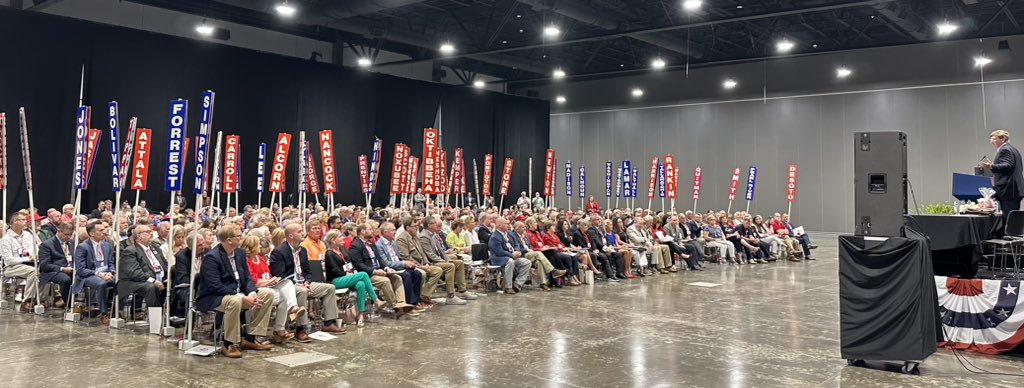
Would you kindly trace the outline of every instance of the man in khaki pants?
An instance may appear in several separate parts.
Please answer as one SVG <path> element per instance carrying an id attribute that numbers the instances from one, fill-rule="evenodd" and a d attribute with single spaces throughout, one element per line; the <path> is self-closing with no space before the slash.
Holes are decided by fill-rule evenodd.
<path id="1" fill-rule="evenodd" d="M 454 251 L 446 249 L 440 235 L 441 229 L 440 220 L 435 216 L 429 216 L 422 221 L 423 230 L 419 232 L 419 242 L 423 252 L 432 265 L 440 267 L 444 270 L 447 293 L 446 305 L 465 305 L 467 300 L 476 300 L 476 295 L 467 291 L 466 280 L 466 271 L 464 262 L 455 255 Z"/>
<path id="2" fill-rule="evenodd" d="M 419 243 L 418 236 L 419 226 L 413 217 L 406 217 L 402 219 L 404 231 L 400 234 L 396 240 L 399 257 L 403 260 L 411 260 L 417 263 L 417 270 L 422 271 L 423 275 L 426 279 L 423 283 L 421 291 L 421 307 L 426 307 L 432 305 L 431 299 L 440 279 L 444 275 L 444 271 L 441 267 L 431 265 Z"/>
<path id="3" fill-rule="evenodd" d="M 224 356 L 232 358 L 242 358 L 239 348 L 247 350 L 269 350 L 273 345 L 259 343 L 254 336 L 267 336 L 268 327 L 274 294 L 271 290 L 257 288 L 249 273 L 244 254 L 239 248 L 241 241 L 241 232 L 237 225 L 228 224 L 221 227 L 217 233 L 221 244 L 203 254 L 196 307 L 200 311 L 206 312 L 214 310 L 223 313 L 224 331 L 224 347 L 220 350 Z M 243 339 L 240 330 L 240 315 L 243 310 L 251 310 L 253 313 L 249 322 L 248 332 Z"/>
<path id="4" fill-rule="evenodd" d="M 335 287 L 331 284 L 315 282 L 311 282 L 309 268 L 309 261 L 306 250 L 299 245 L 306 238 L 301 224 L 296 222 L 285 225 L 285 235 L 286 241 L 275 248 L 271 253 L 268 261 L 270 269 L 272 275 L 283 279 L 291 279 L 295 285 L 297 304 L 308 309 L 308 298 L 320 299 L 323 311 L 324 323 L 321 330 L 328 333 L 342 333 L 346 332 L 337 325 L 338 313 Z M 298 325 L 293 339 L 299 342 L 306 343 L 312 341 L 308 335 L 309 325 L 308 314 L 300 314 L 297 321 Z"/>

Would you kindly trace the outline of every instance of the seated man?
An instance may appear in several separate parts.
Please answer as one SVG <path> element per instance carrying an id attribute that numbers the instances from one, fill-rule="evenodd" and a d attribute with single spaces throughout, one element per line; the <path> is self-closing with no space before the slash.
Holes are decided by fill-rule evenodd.
<path id="1" fill-rule="evenodd" d="M 196 301 L 196 309 L 202 312 L 217 311 L 223 313 L 224 346 L 220 351 L 224 356 L 239 359 L 242 355 L 239 348 L 247 350 L 270 350 L 272 345 L 259 342 L 254 336 L 266 336 L 274 297 L 270 290 L 257 288 L 249 273 L 244 254 L 239 248 L 242 236 L 239 228 L 233 224 L 226 224 L 218 230 L 219 245 L 202 256 L 201 272 L 198 277 L 198 289 Z M 241 332 L 240 323 L 242 310 L 248 310 L 253 312 L 251 319 L 248 323 L 248 332 L 243 339 Z"/>
<path id="2" fill-rule="evenodd" d="M 504 288 L 505 294 L 511 295 L 519 292 L 529 276 L 532 263 L 523 256 L 524 247 L 512 244 L 514 240 L 510 236 L 510 230 L 508 220 L 503 217 L 498 217 L 496 224 L 496 231 L 492 233 L 488 242 L 488 249 L 490 253 L 490 263 L 503 268 L 505 281 Z"/>
<path id="3" fill-rule="evenodd" d="M 300 246 L 305 237 L 302 225 L 296 222 L 285 225 L 285 241 L 274 249 L 270 254 L 269 263 L 271 274 L 282 279 L 291 279 L 295 286 L 298 305 L 308 310 L 308 298 L 321 299 L 324 312 L 324 323 L 321 330 L 328 333 L 341 333 L 345 332 L 337 325 L 338 313 L 335 288 L 332 284 L 312 282 L 309 276 L 309 260 L 305 249 Z M 306 343 L 311 341 L 307 332 L 309 328 L 308 314 L 303 314 L 298 317 L 298 324 L 293 339 L 299 342 Z"/>
<path id="4" fill-rule="evenodd" d="M 668 268 L 671 266 L 671 254 L 667 245 L 658 244 L 651 233 L 649 225 L 653 218 L 649 217 L 638 217 L 634 219 L 635 223 L 627 228 L 627 234 L 629 239 L 632 244 L 643 248 L 646 254 L 650 256 L 650 262 L 653 262 L 658 272 L 664 274 L 669 272 Z M 648 274 L 653 274 L 653 271 L 649 271 Z"/>
<path id="5" fill-rule="evenodd" d="M 99 305 L 100 319 L 103 325 L 109 324 L 108 307 L 108 290 L 114 287 L 114 257 L 112 245 L 109 239 L 108 226 L 103 220 L 91 220 L 86 225 L 86 231 L 89 238 L 81 243 L 76 248 L 74 256 L 76 281 L 73 286 L 73 293 L 78 294 L 87 286 L 93 293 L 92 299 Z"/>
<path id="6" fill-rule="evenodd" d="M 688 224 L 680 222 L 679 215 L 673 215 L 669 217 L 669 222 L 664 228 L 663 232 L 671 239 L 670 249 L 676 250 L 671 245 L 678 246 L 689 257 L 685 259 L 689 270 L 701 270 L 699 262 L 703 260 L 703 248 L 698 244 L 700 235 L 700 231 L 692 232 Z"/>
<path id="7" fill-rule="evenodd" d="M 599 263 L 604 274 L 609 281 L 621 281 L 616 275 L 618 272 L 617 268 L 612 262 L 613 258 L 608 253 L 604 251 L 604 246 L 600 240 L 594 238 L 594 234 L 597 230 L 591 227 L 589 219 L 581 219 L 578 224 L 578 228 L 572 232 L 573 244 L 585 248 L 595 262 Z"/>
<path id="8" fill-rule="evenodd" d="M 173 296 L 177 301 L 171 311 L 172 316 L 180 317 L 184 317 L 191 304 L 189 297 L 189 285 L 191 284 L 192 258 L 192 246 L 196 247 L 195 257 L 201 261 L 202 256 L 210 249 L 210 245 L 213 241 L 208 241 L 203 234 L 198 231 L 192 231 L 187 235 L 185 247 L 175 254 L 175 264 L 173 268 L 172 279 Z"/>
<path id="9" fill-rule="evenodd" d="M 36 298 L 38 287 L 38 278 L 35 267 L 37 260 L 37 250 L 33 235 L 27 228 L 27 220 L 28 212 L 20 211 L 11 214 L 9 228 L 0 242 L 0 256 L 5 261 L 4 276 L 12 278 L 25 278 L 25 285 L 21 300 L 15 300 L 23 303 L 20 308 L 22 312 L 32 312 L 32 300 Z"/>
<path id="10" fill-rule="evenodd" d="M 380 261 L 383 266 L 396 271 L 402 271 L 398 275 L 402 278 L 403 286 L 405 293 L 405 303 L 416 306 L 415 311 L 409 313 L 414 316 L 424 309 L 419 308 L 421 292 L 423 285 L 423 277 L 425 272 L 417 268 L 416 263 L 411 260 L 402 260 L 399 256 L 397 247 L 395 241 L 395 235 L 396 231 L 393 223 L 384 221 L 378 228 L 379 236 L 375 244 L 380 255 Z"/>
<path id="11" fill-rule="evenodd" d="M 167 264 L 162 252 L 156 244 L 152 241 L 153 231 L 148 225 L 137 225 L 128 231 L 136 243 L 129 245 L 122 253 L 118 269 L 119 274 L 117 287 L 118 295 L 122 298 L 134 293 L 142 295 L 148 307 L 158 307 L 163 305 L 166 288 L 164 283 L 167 277 Z"/>
<path id="12" fill-rule="evenodd" d="M 406 217 L 402 219 L 404 231 L 400 233 L 395 241 L 400 259 L 413 262 L 426 279 L 423 283 L 420 295 L 420 308 L 426 309 L 433 306 L 432 297 L 441 277 L 446 273 L 440 266 L 432 266 L 424 253 L 417 237 L 418 233 L 419 225 L 413 217 Z"/>
<path id="13" fill-rule="evenodd" d="M 517 246 L 522 247 L 523 256 L 530 261 L 532 266 L 536 267 L 540 272 L 541 283 L 540 286 L 544 291 L 550 291 L 549 278 L 553 280 L 564 276 L 567 270 L 556 269 L 542 252 L 534 250 L 526 233 L 526 224 L 523 222 L 515 222 L 513 230 L 509 237 L 512 241 L 513 247 Z"/>
<path id="14" fill-rule="evenodd" d="M 613 250 L 607 246 L 607 239 L 604 233 L 599 230 L 599 225 L 595 220 L 595 225 L 592 226 L 589 221 L 585 220 L 580 222 L 581 233 L 585 233 L 586 238 L 589 242 L 593 257 L 602 256 L 601 262 L 604 267 L 604 273 L 607 278 L 612 281 L 619 281 L 627 279 L 618 275 L 626 272 L 624 256 L 619 252 Z"/>
<path id="15" fill-rule="evenodd" d="M 356 271 L 363 272 L 370 276 L 370 280 L 374 288 L 379 289 L 382 297 L 390 307 L 394 308 L 399 318 L 412 310 L 413 306 L 406 303 L 406 295 L 403 281 L 401 275 L 397 274 L 395 270 L 382 264 L 381 255 L 376 246 L 368 241 L 372 236 L 372 230 L 366 223 L 358 225 L 356 230 L 358 238 L 353 241 L 346 255 Z"/>
<path id="16" fill-rule="evenodd" d="M 818 248 L 817 246 L 812 244 L 808 235 L 804 233 L 797 233 L 796 229 L 790 221 L 790 216 L 787 212 L 781 215 L 781 222 L 789 232 L 790 236 L 798 241 L 803 248 L 804 258 L 807 260 L 815 260 L 811 255 L 810 250 Z"/>
<path id="17" fill-rule="evenodd" d="M 61 304 L 72 300 L 70 290 L 72 283 L 71 277 L 74 273 L 74 262 L 72 252 L 72 239 L 74 228 L 70 222 L 66 223 L 58 221 L 55 235 L 42 243 L 39 247 L 40 280 L 45 283 L 57 284 L 60 290 L 60 295 L 66 301 L 58 303 L 57 307 L 62 307 Z"/>
<path id="18" fill-rule="evenodd" d="M 447 299 L 446 304 L 455 305 L 465 305 L 467 300 L 476 300 L 475 294 L 468 292 L 466 288 L 466 272 L 464 262 L 460 259 L 450 250 L 446 251 L 442 242 L 440 221 L 434 216 L 427 216 L 422 223 L 422 229 L 419 234 L 419 242 L 423 252 L 432 265 L 441 267 L 444 273 L 447 290 Z"/>

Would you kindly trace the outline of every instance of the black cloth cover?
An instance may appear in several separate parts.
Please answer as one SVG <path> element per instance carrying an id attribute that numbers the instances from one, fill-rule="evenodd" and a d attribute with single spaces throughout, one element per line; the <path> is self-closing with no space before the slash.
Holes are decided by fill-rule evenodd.
<path id="1" fill-rule="evenodd" d="M 867 241 L 861 236 L 843 235 L 839 237 L 840 323 L 841 354 L 844 359 L 874 360 L 923 360 L 936 351 L 940 323 L 937 297 L 928 240 L 914 230 L 907 230 L 908 238 L 889 238 L 884 241 Z"/>
<path id="2" fill-rule="evenodd" d="M 1001 218 L 993 215 L 907 215 L 905 224 L 908 229 L 912 229 L 929 238 L 934 266 L 935 273 L 941 276 L 956 276 L 966 278 L 972 278 L 976 276 L 979 263 L 983 257 L 983 241 L 990 239 L 1002 228 Z"/>

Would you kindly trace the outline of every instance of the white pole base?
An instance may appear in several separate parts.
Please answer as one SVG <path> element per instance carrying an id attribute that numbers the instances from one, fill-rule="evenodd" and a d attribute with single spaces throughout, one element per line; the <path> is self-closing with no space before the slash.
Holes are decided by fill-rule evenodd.
<path id="1" fill-rule="evenodd" d="M 81 320 L 81 314 L 79 313 L 69 312 L 64 314 L 64 320 L 68 322 L 77 322 Z"/>
<path id="2" fill-rule="evenodd" d="M 126 326 L 126 321 L 122 318 L 112 318 L 109 322 L 109 327 L 117 329 L 124 329 Z"/>
<path id="3" fill-rule="evenodd" d="M 10 309 L 11 307 L 11 305 L 9 301 L 5 300 L 0 300 L 0 309 Z"/>
<path id="4" fill-rule="evenodd" d="M 172 326 L 166 326 L 161 329 L 161 335 L 165 337 L 172 337 L 176 334 L 175 332 L 175 328 Z"/>
<path id="5" fill-rule="evenodd" d="M 182 351 L 186 351 L 191 349 L 199 345 L 199 341 L 193 340 L 187 340 L 183 339 L 183 340 L 178 341 L 178 349 Z"/>
<path id="6" fill-rule="evenodd" d="M 34 306 L 34 313 L 37 315 L 44 315 L 46 311 L 45 307 L 43 306 L 44 305 L 38 304 Z"/>

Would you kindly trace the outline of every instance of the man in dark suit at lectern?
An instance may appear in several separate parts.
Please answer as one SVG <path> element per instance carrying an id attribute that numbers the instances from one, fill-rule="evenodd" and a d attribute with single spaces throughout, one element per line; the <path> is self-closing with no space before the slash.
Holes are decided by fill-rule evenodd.
<path id="1" fill-rule="evenodd" d="M 1021 154 L 1015 147 L 1008 143 L 1010 134 L 1004 130 L 995 130 L 990 135 L 990 142 L 997 150 L 994 161 L 982 161 L 979 165 L 983 168 L 993 171 L 994 189 L 1005 221 L 1010 211 L 1020 209 L 1020 203 L 1024 195 L 1024 167 Z"/>

